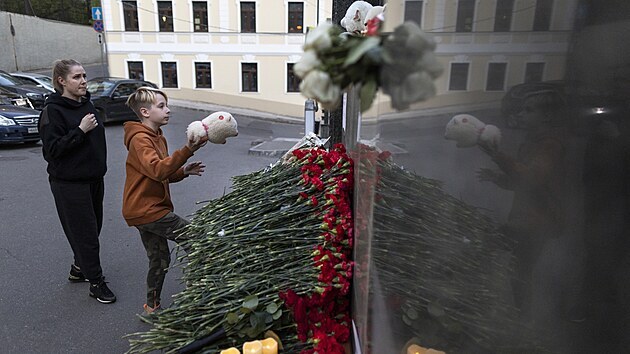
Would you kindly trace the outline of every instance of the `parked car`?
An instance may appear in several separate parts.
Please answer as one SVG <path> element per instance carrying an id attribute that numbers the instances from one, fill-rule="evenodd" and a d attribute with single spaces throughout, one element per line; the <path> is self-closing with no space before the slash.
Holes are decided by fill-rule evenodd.
<path id="1" fill-rule="evenodd" d="M 9 74 L 19 79 L 25 84 L 32 85 L 44 88 L 53 93 L 55 90 L 53 85 L 53 81 L 51 77 L 43 74 L 36 73 L 14 72 Z"/>
<path id="2" fill-rule="evenodd" d="M 135 114 L 130 108 L 126 106 L 126 102 L 129 96 L 139 87 L 146 86 L 157 88 L 154 83 L 147 81 L 132 79 L 107 77 L 103 78 L 96 78 L 88 81 L 87 88 L 91 95 L 91 99 L 96 109 L 100 119 L 104 122 L 134 120 L 138 120 Z"/>
<path id="3" fill-rule="evenodd" d="M 501 112 L 506 126 L 513 128 L 519 128 L 518 115 L 522 109 L 525 99 L 534 92 L 545 91 L 552 91 L 556 92 L 566 100 L 569 116 L 578 121 L 578 124 L 582 126 L 595 118 L 612 117 L 622 114 L 628 109 L 626 102 L 626 98 L 616 96 L 601 89 L 594 89 L 585 84 L 577 82 L 568 82 L 561 80 L 518 84 L 510 88 L 503 98 L 501 104 Z"/>
<path id="4" fill-rule="evenodd" d="M 29 108 L 33 109 L 33 107 L 29 100 L 23 96 L 12 92 L 5 88 L 0 85 L 0 105 L 7 104 L 14 105 L 20 107 Z"/>
<path id="5" fill-rule="evenodd" d="M 40 110 L 43 109 L 45 100 L 51 92 L 49 90 L 36 86 L 23 84 L 18 78 L 12 76 L 6 72 L 0 70 L 0 86 L 4 87 L 12 92 L 25 96 L 29 99 L 34 109 Z"/>
<path id="6" fill-rule="evenodd" d="M 9 104 L 4 104 L 0 106 L 0 144 L 9 144 L 26 143 L 33 144 L 40 141 L 40 135 L 38 129 L 39 116 L 40 112 L 36 110 L 17 106 Z"/>

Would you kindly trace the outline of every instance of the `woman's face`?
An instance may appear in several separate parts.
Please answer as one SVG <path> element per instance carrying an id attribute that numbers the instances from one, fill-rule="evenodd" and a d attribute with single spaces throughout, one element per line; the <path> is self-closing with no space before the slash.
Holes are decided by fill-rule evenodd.
<path id="1" fill-rule="evenodd" d="M 70 98 L 79 101 L 81 97 L 85 95 L 87 90 L 87 86 L 86 73 L 83 67 L 79 65 L 71 66 L 69 73 L 64 77 L 59 77 L 59 81 L 63 88 L 63 92 L 62 96 Z"/>

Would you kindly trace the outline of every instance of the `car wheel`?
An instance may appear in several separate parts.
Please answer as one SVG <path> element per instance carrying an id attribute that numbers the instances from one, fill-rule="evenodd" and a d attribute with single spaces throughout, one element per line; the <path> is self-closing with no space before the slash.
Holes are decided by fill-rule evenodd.
<path id="1" fill-rule="evenodd" d="M 505 123 L 508 128 L 510 128 L 514 129 L 519 127 L 518 119 L 516 115 L 514 114 L 508 114 L 505 119 Z"/>

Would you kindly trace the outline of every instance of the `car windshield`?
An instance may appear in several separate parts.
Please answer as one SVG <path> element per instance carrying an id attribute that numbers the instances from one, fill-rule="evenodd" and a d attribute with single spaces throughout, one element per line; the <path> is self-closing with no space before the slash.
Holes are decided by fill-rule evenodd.
<path id="1" fill-rule="evenodd" d="M 7 74 L 1 73 L 0 74 L 0 85 L 11 86 L 21 85 L 22 84 L 18 79 L 11 76 Z"/>
<path id="2" fill-rule="evenodd" d="M 106 92 L 108 92 L 111 87 L 114 86 L 114 83 L 109 81 L 90 81 L 87 85 L 87 90 L 93 95 L 102 95 Z"/>
<path id="3" fill-rule="evenodd" d="M 53 86 L 53 83 L 51 78 L 46 76 L 41 76 L 37 78 L 39 81 L 47 85 L 52 86 Z"/>

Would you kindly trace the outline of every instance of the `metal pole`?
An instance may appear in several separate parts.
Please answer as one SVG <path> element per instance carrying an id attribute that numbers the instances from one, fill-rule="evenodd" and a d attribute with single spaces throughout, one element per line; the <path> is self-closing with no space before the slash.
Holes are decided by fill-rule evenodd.
<path id="1" fill-rule="evenodd" d="M 329 130 L 330 128 L 330 141 L 329 139 L 330 145 L 342 142 L 344 133 L 342 123 L 343 116 L 342 111 L 342 107 L 330 112 Z M 354 1 L 355 0 L 333 0 L 332 13 L 332 21 L 334 25 L 340 25 L 340 20 L 344 17 L 347 10 Z M 380 5 L 382 1 L 380 0 L 367 0 L 367 2 L 373 5 Z"/>

